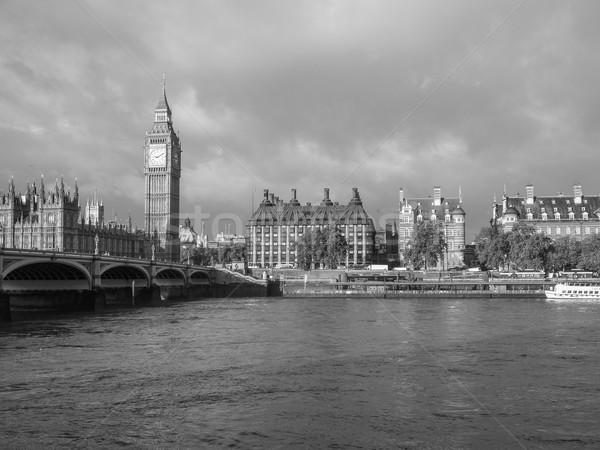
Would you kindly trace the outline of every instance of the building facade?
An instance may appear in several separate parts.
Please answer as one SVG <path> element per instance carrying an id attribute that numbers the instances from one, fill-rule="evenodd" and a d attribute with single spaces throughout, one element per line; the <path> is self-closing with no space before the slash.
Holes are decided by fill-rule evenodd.
<path id="1" fill-rule="evenodd" d="M 459 190 L 459 197 L 443 197 L 440 185 L 433 188 L 433 197 L 419 198 L 409 198 L 405 197 L 403 188 L 399 189 L 399 219 L 397 227 L 398 238 L 398 249 L 399 259 L 402 264 L 406 264 L 405 252 L 408 248 L 416 222 L 423 221 L 430 221 L 440 224 L 443 229 L 447 246 L 446 254 L 439 265 L 441 269 L 463 266 L 464 262 L 466 214 L 462 206 L 462 197 Z"/>
<path id="2" fill-rule="evenodd" d="M 154 114 L 154 124 L 151 130 L 147 132 L 144 147 L 145 199 L 145 233 L 156 235 L 158 240 L 157 257 L 170 261 L 180 261 L 179 228 L 180 181 L 181 173 L 181 147 L 178 135 L 174 132 L 172 120 L 172 113 L 166 98 L 165 82 L 163 77 L 162 93 Z"/>
<path id="3" fill-rule="evenodd" d="M 115 256 L 146 257 L 150 256 L 152 243 L 149 236 L 145 235 L 141 230 L 133 230 L 130 219 L 127 224 L 104 223 L 103 210 L 97 202 L 91 201 L 83 211 L 79 204 L 79 193 L 76 181 L 73 193 L 65 188 L 63 180 L 57 180 L 54 188 L 46 190 L 42 177 L 39 189 L 35 184 L 27 186 L 25 193 L 16 192 L 13 180 L 9 182 L 8 190 L 0 193 L 0 247 L 33 250 L 47 250 L 89 253 L 108 253 Z M 103 211 L 100 216 L 96 215 L 99 211 Z"/>
<path id="4" fill-rule="evenodd" d="M 591 235 L 600 233 L 600 195 L 584 196 L 581 184 L 575 183 L 569 196 L 562 193 L 549 196 L 535 196 L 534 185 L 530 184 L 525 187 L 525 195 L 508 196 L 505 191 L 500 205 L 494 198 L 492 209 L 492 223 L 502 224 L 505 231 L 511 231 L 517 223 L 525 223 L 534 227 L 538 233 L 542 233 L 553 239 L 568 236 L 579 240 Z"/>
<path id="5" fill-rule="evenodd" d="M 296 267 L 298 263 L 296 245 L 298 241 L 307 230 L 322 229 L 329 227 L 337 227 L 348 243 L 348 250 L 346 261 L 346 268 L 370 263 L 374 247 L 375 228 L 372 220 L 365 211 L 357 188 L 353 188 L 353 195 L 348 205 L 342 205 L 329 199 L 329 188 L 324 188 L 324 198 L 318 206 L 307 203 L 302 206 L 296 197 L 296 189 L 292 189 L 292 199 L 286 203 L 265 189 L 263 200 L 248 222 L 247 226 L 248 236 L 248 262 L 254 267 L 270 267 L 287 266 Z"/>

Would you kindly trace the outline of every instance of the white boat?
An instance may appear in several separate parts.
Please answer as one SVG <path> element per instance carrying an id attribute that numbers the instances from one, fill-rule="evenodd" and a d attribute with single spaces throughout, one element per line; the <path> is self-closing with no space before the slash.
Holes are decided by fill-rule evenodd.
<path id="1" fill-rule="evenodd" d="M 557 301 L 575 302 L 582 301 L 600 301 L 600 282 L 571 282 L 569 283 L 558 283 L 552 288 L 545 291 L 545 294 L 548 300 Z"/>

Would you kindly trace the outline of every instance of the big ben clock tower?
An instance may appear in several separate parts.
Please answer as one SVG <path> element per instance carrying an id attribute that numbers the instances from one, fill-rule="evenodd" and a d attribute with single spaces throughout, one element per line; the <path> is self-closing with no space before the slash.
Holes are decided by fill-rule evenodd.
<path id="1" fill-rule="evenodd" d="M 157 246 L 155 253 L 158 258 L 179 262 L 180 257 L 179 234 L 179 212 L 181 165 L 181 147 L 179 138 L 173 129 L 171 110 L 167 101 L 165 87 L 165 80 L 163 75 L 162 95 L 155 110 L 154 117 L 154 124 L 151 130 L 147 132 L 144 146 L 145 190 L 145 231 L 158 239 Z"/>

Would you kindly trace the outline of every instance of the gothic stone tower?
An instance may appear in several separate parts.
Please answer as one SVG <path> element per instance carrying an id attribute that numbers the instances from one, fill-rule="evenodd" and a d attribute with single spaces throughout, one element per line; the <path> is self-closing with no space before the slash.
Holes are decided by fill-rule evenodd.
<path id="1" fill-rule="evenodd" d="M 178 238 L 181 165 L 181 147 L 179 138 L 173 129 L 171 110 L 166 99 L 165 82 L 163 75 L 162 95 L 155 110 L 153 127 L 146 135 L 144 148 L 145 168 L 145 231 L 156 239 L 156 246 L 155 253 L 158 258 L 178 262 L 180 257 L 180 248 Z"/>

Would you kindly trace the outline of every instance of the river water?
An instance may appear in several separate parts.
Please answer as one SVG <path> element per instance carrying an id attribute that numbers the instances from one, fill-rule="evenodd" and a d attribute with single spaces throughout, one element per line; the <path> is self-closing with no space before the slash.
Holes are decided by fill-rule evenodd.
<path id="1" fill-rule="evenodd" d="M 0 325 L 0 428 L 3 448 L 189 448 L 212 447 L 249 448 L 318 448 L 539 449 L 600 448 L 600 304 L 560 304 L 528 299 L 332 299 L 247 298 L 210 300 L 175 304 L 164 307 L 126 310 Z"/>

